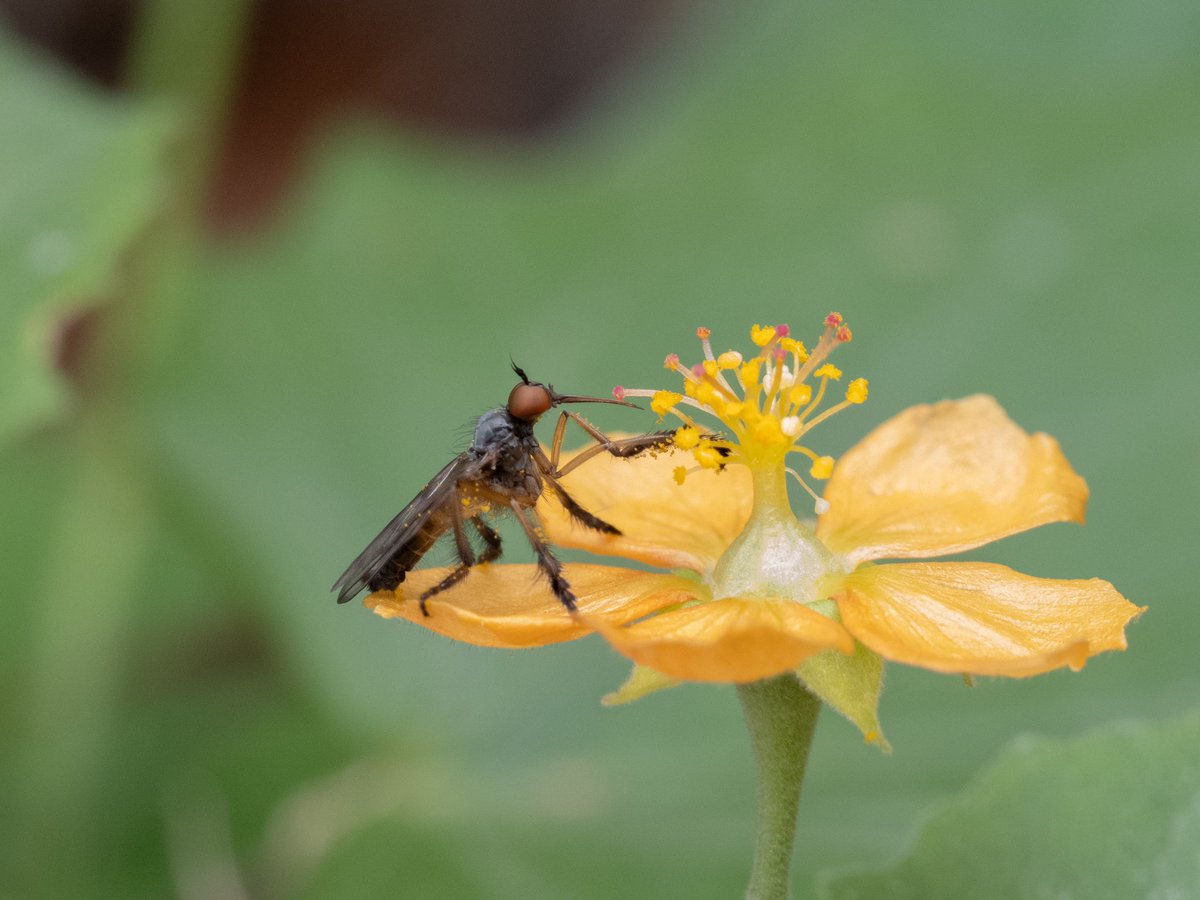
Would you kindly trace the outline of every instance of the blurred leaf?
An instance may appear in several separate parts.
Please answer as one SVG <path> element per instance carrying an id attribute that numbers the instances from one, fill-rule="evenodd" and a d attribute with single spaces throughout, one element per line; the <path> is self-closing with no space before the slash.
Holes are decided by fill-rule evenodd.
<path id="1" fill-rule="evenodd" d="M 1112 726 L 1072 741 L 1020 740 L 952 800 L 942 805 L 925 826 L 910 857 L 893 868 L 877 874 L 842 877 L 826 885 L 823 896 L 831 900 L 882 898 L 1010 900 L 1051 897 L 1124 898 L 1178 898 L 1200 896 L 1200 765 L 1195 748 L 1200 745 L 1200 712 L 1164 723 Z"/>
<path id="2" fill-rule="evenodd" d="M 146 227 L 161 198 L 163 153 L 171 132 L 168 117 L 160 110 L 147 110 L 85 88 L 16 45 L 0 31 L 0 442 L 27 430 L 59 413 L 67 400 L 67 387 L 56 360 L 72 337 L 67 331 L 83 312 L 111 298 L 119 289 L 123 256 Z"/>

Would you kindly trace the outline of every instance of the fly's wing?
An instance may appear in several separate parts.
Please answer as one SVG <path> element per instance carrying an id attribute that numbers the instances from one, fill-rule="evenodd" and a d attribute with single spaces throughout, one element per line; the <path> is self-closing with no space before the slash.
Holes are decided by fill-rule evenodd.
<path id="1" fill-rule="evenodd" d="M 338 592 L 338 603 L 345 603 L 369 585 L 401 550 L 418 536 L 433 514 L 452 495 L 458 481 L 471 475 L 476 463 L 470 455 L 464 453 L 455 458 L 434 477 L 402 511 L 394 517 L 348 567 L 331 589 Z"/>

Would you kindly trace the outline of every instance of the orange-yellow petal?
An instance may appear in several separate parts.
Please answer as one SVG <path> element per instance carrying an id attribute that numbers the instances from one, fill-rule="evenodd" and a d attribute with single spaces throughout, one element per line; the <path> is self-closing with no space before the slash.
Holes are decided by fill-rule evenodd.
<path id="1" fill-rule="evenodd" d="M 643 572 L 600 565 L 568 564 L 563 572 L 577 596 L 579 615 L 567 612 L 533 564 L 509 565 L 484 565 L 472 570 L 462 582 L 428 600 L 429 616 L 423 616 L 417 603 L 421 592 L 444 578 L 451 569 L 435 568 L 413 571 L 396 592 L 378 591 L 365 598 L 364 604 L 382 617 L 407 619 L 453 639 L 483 646 L 514 648 L 539 646 L 583 637 L 593 629 L 587 623 L 609 623 L 615 626 L 641 618 L 659 609 L 704 595 L 705 589 L 696 583 L 670 574 Z"/>
<path id="2" fill-rule="evenodd" d="M 960 552 L 1042 524 L 1059 521 L 1082 522 L 1088 493 L 1085 481 L 1072 470 L 1055 440 L 1044 434 L 1029 435 L 1010 420 L 992 396 L 978 395 L 960 400 L 912 407 L 880 426 L 841 458 L 823 494 L 831 506 L 818 522 L 817 534 L 833 551 L 844 554 L 852 564 L 883 558 L 920 558 Z"/>
<path id="3" fill-rule="evenodd" d="M 1103 580 L 1056 580 L 1031 577 L 999 565 L 982 563 L 934 563 L 887 564 L 865 567 L 847 576 L 837 601 L 844 626 L 857 639 L 887 659 L 945 672 L 1026 677 L 1066 665 L 1078 670 L 1095 653 L 1127 647 L 1123 628 L 1142 611 Z"/>
<path id="4" fill-rule="evenodd" d="M 556 545 L 633 559 L 664 568 L 684 568 L 706 573 L 746 524 L 753 500 L 750 471 L 744 466 L 730 466 L 722 471 L 706 469 L 688 473 L 683 484 L 677 482 L 674 470 L 681 465 L 692 466 L 691 453 L 660 452 L 657 456 L 646 455 L 622 460 L 605 453 L 587 461 L 561 481 L 565 489 L 582 506 L 621 530 L 621 535 L 604 534 L 575 524 L 549 490 L 545 492 L 536 509 L 550 541 Z M 563 454 L 563 463 L 578 454 Z"/>
<path id="5" fill-rule="evenodd" d="M 727 598 L 684 608 L 670 610 L 626 627 L 596 621 L 596 628 L 620 652 L 639 663 L 676 679 L 711 682 L 750 682 L 792 670 L 810 656 L 833 646 L 845 653 L 853 651 L 853 639 L 839 623 L 797 602 L 784 600 Z"/>

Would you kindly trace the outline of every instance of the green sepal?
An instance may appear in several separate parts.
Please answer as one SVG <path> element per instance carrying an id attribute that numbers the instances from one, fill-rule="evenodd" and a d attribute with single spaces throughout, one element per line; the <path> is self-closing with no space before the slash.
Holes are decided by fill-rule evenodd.
<path id="1" fill-rule="evenodd" d="M 828 650 L 809 658 L 796 670 L 796 674 L 807 687 L 825 703 L 835 709 L 859 728 L 867 742 L 875 744 L 886 753 L 891 753 L 891 746 L 883 734 L 878 717 L 878 704 L 883 685 L 884 665 L 881 657 L 857 641 L 855 651 L 848 655 L 835 650 Z"/>
<path id="2" fill-rule="evenodd" d="M 646 666 L 635 663 L 628 678 L 617 690 L 604 696 L 601 701 L 604 706 L 614 706 L 630 703 L 654 692 L 679 685 L 680 681 Z"/>

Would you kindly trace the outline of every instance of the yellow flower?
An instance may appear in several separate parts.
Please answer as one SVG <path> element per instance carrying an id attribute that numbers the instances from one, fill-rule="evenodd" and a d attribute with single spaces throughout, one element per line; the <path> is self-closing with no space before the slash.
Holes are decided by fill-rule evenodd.
<path id="1" fill-rule="evenodd" d="M 704 411 L 720 417 L 727 439 L 716 439 L 675 407 L 670 411 L 685 420 L 674 452 L 628 460 L 601 455 L 570 473 L 563 485 L 584 508 L 599 510 L 621 533 L 602 533 L 579 526 L 546 492 L 537 510 L 554 544 L 648 563 L 669 572 L 653 573 L 589 564 L 569 565 L 566 573 L 579 599 L 578 616 L 569 616 L 528 565 L 489 566 L 429 602 L 430 617 L 422 617 L 413 598 L 446 575 L 446 569 L 412 572 L 399 593 L 377 592 L 366 600 L 381 616 L 406 618 L 454 638 L 488 646 L 525 647 L 572 639 L 595 629 L 630 660 L 668 677 L 651 681 L 749 682 L 796 669 L 809 688 L 854 720 L 869 738 L 884 745 L 874 712 L 885 659 L 949 673 L 1023 677 L 1065 666 L 1078 670 L 1093 654 L 1126 647 L 1124 627 L 1142 611 L 1104 581 L 1035 579 L 994 563 L 913 561 L 962 552 L 1042 524 L 1083 520 L 1088 490 L 1049 435 L 1028 434 L 1011 421 L 993 398 L 982 395 L 910 408 L 877 428 L 836 463 L 801 443 L 817 423 L 866 399 L 866 381 L 853 381 L 847 399 L 816 415 L 828 380 L 817 367 L 850 332 L 840 315 L 830 314 L 821 340 L 803 362 L 791 351 L 795 384 L 781 388 L 787 326 L 755 329 L 755 344 L 771 332 L 758 354 L 742 365 L 755 368 L 741 398 L 721 375 L 673 364 L 683 376 L 708 384 L 721 400 Z M 787 495 L 789 473 L 813 496 L 818 514 L 815 530 L 796 518 Z M 813 477 L 831 476 L 820 499 L 787 462 L 793 452 L 810 460 Z M 814 399 L 794 387 L 813 376 L 822 378 Z M 700 464 L 688 470 L 679 465 L 688 453 Z M 625 390 L 624 395 L 654 397 L 655 391 Z"/>

